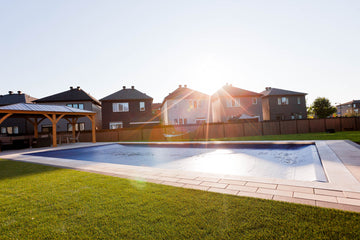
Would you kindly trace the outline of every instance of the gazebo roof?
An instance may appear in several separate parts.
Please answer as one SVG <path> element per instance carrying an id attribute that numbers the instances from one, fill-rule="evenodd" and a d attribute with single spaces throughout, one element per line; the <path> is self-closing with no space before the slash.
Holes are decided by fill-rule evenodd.
<path id="1" fill-rule="evenodd" d="M 69 114 L 73 115 L 76 114 L 83 115 L 94 114 L 95 112 L 79 109 L 66 106 L 52 105 L 28 104 L 30 103 L 17 103 L 19 104 L 14 104 L 0 107 L 0 113 L 10 112 L 17 113 L 35 113 L 33 114 L 40 113 L 44 113 Z"/>
<path id="2" fill-rule="evenodd" d="M 56 125 L 59 120 L 63 118 L 73 125 L 73 129 L 72 134 L 75 139 L 75 126 L 74 126 L 78 119 L 78 117 L 87 117 L 91 120 L 92 124 L 92 142 L 96 142 L 95 122 L 95 118 L 96 112 L 79 109 L 66 106 L 56 105 L 45 105 L 22 103 L 8 105 L 0 107 L 0 124 L 8 118 L 11 117 L 19 117 L 24 118 L 31 122 L 34 126 L 34 137 L 37 138 L 38 136 L 37 127 L 40 122 L 46 118 L 52 122 L 53 132 L 53 147 L 57 147 L 56 129 Z M 33 117 L 33 120 L 29 119 Z"/>

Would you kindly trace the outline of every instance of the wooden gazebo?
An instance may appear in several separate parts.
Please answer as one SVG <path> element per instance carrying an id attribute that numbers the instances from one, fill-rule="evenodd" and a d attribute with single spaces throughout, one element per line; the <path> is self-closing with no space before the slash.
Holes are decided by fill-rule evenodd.
<path id="1" fill-rule="evenodd" d="M 30 122 L 31 122 L 34 127 L 34 138 L 38 138 L 38 127 L 39 123 L 45 119 L 49 119 L 52 123 L 52 127 L 53 147 L 57 147 L 57 132 L 56 125 L 60 119 L 66 119 L 72 126 L 72 135 L 75 140 L 75 126 L 79 117 L 87 117 L 91 120 L 92 126 L 92 142 L 96 143 L 96 137 L 95 112 L 73 108 L 67 106 L 51 105 L 30 104 L 24 103 L 19 103 L 0 107 L 0 124 L 8 118 L 24 118 Z"/>

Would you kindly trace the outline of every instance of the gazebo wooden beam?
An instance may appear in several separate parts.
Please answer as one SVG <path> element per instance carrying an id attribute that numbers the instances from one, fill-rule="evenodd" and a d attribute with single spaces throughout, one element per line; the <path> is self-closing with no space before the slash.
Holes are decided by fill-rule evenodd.
<path id="1" fill-rule="evenodd" d="M 7 114 L 0 119 L 0 124 L 4 121 L 13 114 L 11 113 L 9 113 Z"/>

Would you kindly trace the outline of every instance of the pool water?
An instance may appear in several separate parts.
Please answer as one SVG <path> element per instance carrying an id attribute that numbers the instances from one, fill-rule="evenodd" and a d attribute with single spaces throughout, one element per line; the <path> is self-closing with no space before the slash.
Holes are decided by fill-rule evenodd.
<path id="1" fill-rule="evenodd" d="M 200 144 L 168 144 L 111 144 L 99 146 L 50 151 L 33 153 L 27 155 L 97 162 L 101 162 L 128 165 L 152 167 L 167 169 L 171 169 L 228 175 L 251 176 L 274 178 L 310 181 L 317 181 L 326 182 L 327 180 L 315 144 Z"/>

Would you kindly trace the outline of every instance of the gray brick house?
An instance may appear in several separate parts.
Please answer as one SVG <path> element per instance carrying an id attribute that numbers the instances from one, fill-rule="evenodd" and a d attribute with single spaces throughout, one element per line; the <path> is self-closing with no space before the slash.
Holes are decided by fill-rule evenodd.
<path id="1" fill-rule="evenodd" d="M 263 120 L 280 120 L 303 119 L 307 119 L 307 112 L 305 98 L 306 93 L 297 92 L 275 88 L 267 87 L 265 91 L 261 92 L 262 96 L 262 104 Z"/>
<path id="2" fill-rule="evenodd" d="M 26 119 L 22 118 L 8 118 L 1 124 L 0 125 L 0 134 L 3 135 L 26 135 L 33 134 L 34 131 L 33 126 L 30 122 L 26 121 Z M 33 103 L 31 102 L 37 99 L 19 91 L 16 93 L 9 91 L 8 94 L 4 95 L 0 95 L 0 106 L 4 106 L 13 104 L 22 103 Z"/>
<path id="3" fill-rule="evenodd" d="M 75 88 L 71 86 L 69 90 L 52 95 L 33 101 L 34 103 L 39 104 L 61 105 L 86 110 L 92 111 L 96 112 L 96 128 L 101 130 L 101 103 L 96 99 L 87 93 L 78 86 Z M 79 118 L 76 126 L 76 130 L 85 131 L 91 131 L 92 127 L 91 121 L 87 117 Z M 62 118 L 57 125 L 58 131 L 72 131 L 72 126 L 69 122 Z M 51 132 L 52 126 L 51 122 L 47 118 L 39 124 L 39 132 Z"/>
<path id="4" fill-rule="evenodd" d="M 122 89 L 101 99 L 100 100 L 102 104 L 102 125 L 103 129 L 115 129 L 120 128 L 135 127 L 143 125 L 155 125 L 159 124 L 159 119 L 153 116 L 152 109 L 152 104 L 153 98 L 135 89 L 135 87 L 127 88 L 124 85 Z"/>
<path id="5" fill-rule="evenodd" d="M 233 119 L 250 119 L 257 118 L 260 122 L 262 119 L 261 94 L 254 92 L 235 87 L 227 84 L 224 86 L 211 96 L 212 116 L 213 122 L 227 122 Z"/>

